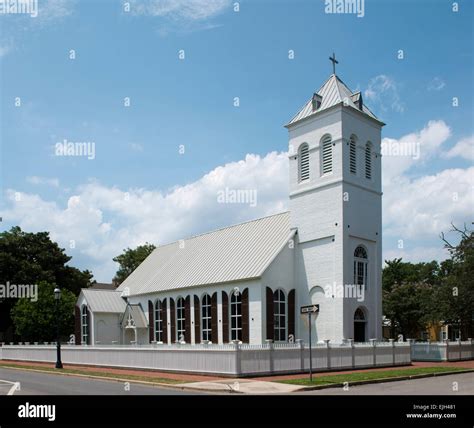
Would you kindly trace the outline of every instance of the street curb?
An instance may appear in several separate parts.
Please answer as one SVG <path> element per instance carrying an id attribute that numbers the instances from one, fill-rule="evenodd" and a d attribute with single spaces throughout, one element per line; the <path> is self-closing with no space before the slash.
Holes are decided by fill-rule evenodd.
<path id="1" fill-rule="evenodd" d="M 155 386 L 164 387 L 172 389 L 178 389 L 183 390 L 187 388 L 181 384 L 175 385 L 171 384 L 155 382 L 143 381 L 137 380 L 127 379 L 116 377 L 110 377 L 91 375 L 79 374 L 60 372 L 56 372 L 44 370 L 26 368 L 18 367 L 14 367 L 4 366 L 0 365 L 0 368 L 25 371 L 29 371 L 47 374 L 66 376 L 79 377 L 112 381 L 123 382 L 135 383 L 142 384 L 149 386 Z"/>
<path id="2" fill-rule="evenodd" d="M 369 380 L 364 380 L 351 382 L 347 382 L 347 386 L 354 386 L 370 384 L 375 384 L 393 382 L 407 380 L 412 380 L 425 378 L 467 373 L 474 372 L 474 369 L 465 369 L 465 370 L 436 373 L 414 375 L 410 375 L 388 378 L 377 379 Z M 340 382 L 326 385 L 308 386 L 304 386 L 300 389 L 294 392 L 308 391 L 315 390 L 335 388 L 340 387 L 344 387 L 346 384 L 346 382 Z"/>

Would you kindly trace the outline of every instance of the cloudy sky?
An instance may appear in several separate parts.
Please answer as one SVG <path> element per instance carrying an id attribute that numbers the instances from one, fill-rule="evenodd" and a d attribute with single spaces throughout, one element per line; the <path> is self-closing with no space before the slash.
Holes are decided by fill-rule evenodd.
<path id="1" fill-rule="evenodd" d="M 110 281 L 117 267 L 111 259 L 125 248 L 148 242 L 159 244 L 288 209 L 287 132 L 283 126 L 332 73 L 328 56 L 334 51 L 340 62 L 336 72 L 352 90 L 361 90 L 366 103 L 387 125 L 383 131 L 385 147 L 419 147 L 419 156 L 398 156 L 388 149 L 383 158 L 383 191 L 384 257 L 420 261 L 446 258 L 438 233 L 450 231 L 450 223 L 471 225 L 473 214 L 474 145 L 473 134 L 473 6 L 470 1 L 459 1 L 459 11 L 452 11 L 452 1 L 365 1 L 364 16 L 325 13 L 324 1 L 291 1 L 163 0 L 135 1 L 39 0 L 39 16 L 0 15 L 1 106 L 0 199 L 1 230 L 17 225 L 30 232 L 46 230 L 73 256 L 72 265 L 92 270 L 97 281 Z M 257 206 L 218 204 L 216 194 L 224 188 L 258 190 Z M 57 142 L 94 142 L 94 156 L 55 156 Z"/>

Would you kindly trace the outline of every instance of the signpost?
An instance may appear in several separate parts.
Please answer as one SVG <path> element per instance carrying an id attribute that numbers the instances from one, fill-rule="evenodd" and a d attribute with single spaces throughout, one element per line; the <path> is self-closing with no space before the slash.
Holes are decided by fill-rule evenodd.
<path id="1" fill-rule="evenodd" d="M 310 378 L 310 382 L 312 382 L 312 352 L 311 333 L 311 329 L 312 325 L 311 316 L 314 313 L 318 313 L 319 311 L 319 304 L 316 304 L 312 305 L 302 306 L 300 309 L 300 313 L 303 314 L 308 314 L 309 326 L 309 360 Z"/>

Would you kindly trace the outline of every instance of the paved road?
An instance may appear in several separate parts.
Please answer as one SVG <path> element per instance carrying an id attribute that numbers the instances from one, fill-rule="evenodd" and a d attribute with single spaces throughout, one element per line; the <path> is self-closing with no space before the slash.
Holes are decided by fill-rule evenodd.
<path id="1" fill-rule="evenodd" d="M 410 380 L 367 385 L 353 386 L 346 391 L 341 387 L 311 391 L 295 394 L 328 395 L 365 395 L 426 395 L 474 395 L 474 373 L 460 374 L 425 378 L 414 380 Z"/>
<path id="2" fill-rule="evenodd" d="M 171 388 L 147 386 L 134 383 L 129 384 L 129 391 L 127 391 L 123 382 L 102 380 L 61 375 L 50 374 L 0 368 L 0 380 L 12 382 L 20 382 L 20 391 L 16 391 L 14 395 L 49 395 L 53 394 L 62 395 L 88 395 L 92 394 L 103 395 L 176 395 L 191 394 L 188 392 Z M 0 395 L 6 395 L 7 388 L 0 388 Z M 191 395 L 199 394 L 194 392 Z"/>

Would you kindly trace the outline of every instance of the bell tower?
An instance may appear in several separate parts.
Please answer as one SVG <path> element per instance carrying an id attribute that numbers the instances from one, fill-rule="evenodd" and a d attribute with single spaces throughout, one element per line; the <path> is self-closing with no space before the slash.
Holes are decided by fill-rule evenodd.
<path id="1" fill-rule="evenodd" d="M 381 179 L 381 130 L 384 125 L 364 104 L 361 92 L 352 92 L 335 73 L 336 58 L 332 54 L 333 72 L 328 79 L 286 126 L 289 133 L 290 208 L 291 226 L 297 229 L 296 262 L 297 305 L 320 304 L 320 311 L 315 320 L 313 339 L 317 342 L 328 339 L 336 343 L 348 338 L 357 341 L 367 341 L 372 338 L 381 339 L 382 316 L 381 299 L 382 236 Z M 300 319 L 298 337 L 307 337 L 307 327 Z"/>

